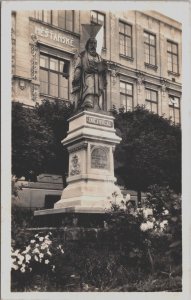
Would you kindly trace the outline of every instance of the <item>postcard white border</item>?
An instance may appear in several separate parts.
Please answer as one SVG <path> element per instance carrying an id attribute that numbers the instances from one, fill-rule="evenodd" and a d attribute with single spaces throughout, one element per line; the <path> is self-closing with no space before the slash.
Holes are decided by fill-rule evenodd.
<path id="1" fill-rule="evenodd" d="M 74 299 L 77 297 L 82 300 L 85 296 L 91 299 L 101 298 L 106 299 L 139 299 L 143 300 L 150 299 L 167 299 L 186 300 L 191 297 L 191 197 L 191 8 L 190 1 L 100 1 L 2 1 L 1 34 L 1 75 L 2 80 L 1 91 L 1 127 L 2 131 L 1 162 L 2 177 L 1 184 L 1 204 L 1 242 L 1 294 L 2 299 L 65 299 Z M 10 210 L 11 188 L 10 184 L 11 180 L 11 102 L 11 10 L 18 10 L 51 9 L 66 9 L 89 10 L 94 9 L 101 10 L 113 10 L 155 10 L 167 15 L 182 23 L 183 58 L 182 71 L 183 75 L 182 110 L 182 155 L 183 161 L 182 165 L 183 175 L 183 192 L 182 196 L 183 200 L 183 292 L 179 293 L 166 293 L 162 292 L 148 293 L 88 293 L 88 295 L 81 293 L 11 293 L 9 289 L 10 275 L 9 271 L 10 263 L 9 255 L 10 251 Z"/>

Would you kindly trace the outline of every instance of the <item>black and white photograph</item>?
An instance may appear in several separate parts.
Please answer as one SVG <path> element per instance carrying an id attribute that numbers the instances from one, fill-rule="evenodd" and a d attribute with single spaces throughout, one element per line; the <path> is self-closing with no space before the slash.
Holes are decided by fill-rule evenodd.
<path id="1" fill-rule="evenodd" d="M 191 66 L 191 10 L 190 1 L 48 1 L 3 1 L 2 10 L 2 164 L 2 247 L 1 256 L 2 278 L 2 299 L 39 299 L 71 297 L 84 297 L 84 292 L 89 292 L 88 297 L 128 297 L 144 299 L 189 299 L 191 292 L 189 285 L 190 280 L 191 252 L 190 242 L 191 230 L 190 216 L 191 176 L 190 152 L 191 106 L 189 96 L 191 89 L 189 82 Z"/>

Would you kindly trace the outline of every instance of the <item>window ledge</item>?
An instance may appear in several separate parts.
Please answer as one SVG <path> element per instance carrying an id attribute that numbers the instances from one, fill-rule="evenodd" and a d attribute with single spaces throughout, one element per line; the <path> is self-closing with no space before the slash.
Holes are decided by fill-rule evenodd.
<path id="1" fill-rule="evenodd" d="M 119 53 L 120 57 L 125 58 L 125 59 L 130 61 L 134 61 L 134 58 L 132 57 L 121 54 L 120 55 Z"/>
<path id="2" fill-rule="evenodd" d="M 154 69 L 155 71 L 159 68 L 158 67 L 157 65 L 153 65 L 145 62 L 145 67 L 152 69 Z"/>
<path id="3" fill-rule="evenodd" d="M 79 38 L 80 36 L 80 34 L 73 31 L 68 30 L 58 26 L 52 24 L 38 19 L 31 17 L 29 17 L 29 21 L 30 20 L 37 23 L 44 25 L 49 26 L 57 30 L 59 30 L 66 33 L 73 35 Z"/>
<path id="4" fill-rule="evenodd" d="M 169 71 L 168 69 L 168 73 L 169 75 L 178 76 L 176 77 L 180 76 L 180 73 L 176 73 L 172 71 Z"/>
<path id="5" fill-rule="evenodd" d="M 71 102 L 72 103 L 69 99 L 65 99 L 57 97 L 52 96 L 42 93 L 40 93 L 40 97 L 43 97 L 42 101 L 47 101 L 45 100 L 52 101 L 58 101 L 69 102 L 67 103 Z"/>

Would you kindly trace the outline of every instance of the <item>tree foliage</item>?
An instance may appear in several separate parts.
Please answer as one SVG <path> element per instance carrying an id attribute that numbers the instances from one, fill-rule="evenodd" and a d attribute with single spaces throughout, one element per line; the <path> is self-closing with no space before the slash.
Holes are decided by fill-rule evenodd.
<path id="1" fill-rule="evenodd" d="M 26 107 L 17 102 L 13 102 L 12 107 L 12 173 L 18 177 L 25 176 L 26 179 L 34 180 L 33 176 L 43 173 L 47 173 L 64 175 L 66 173 L 68 165 L 68 154 L 61 144 L 61 140 L 65 137 L 68 129 L 67 119 L 71 114 L 74 106 L 70 105 L 69 106 L 64 103 L 51 103 L 47 101 L 33 108 Z"/>
<path id="2" fill-rule="evenodd" d="M 124 185 L 125 187 L 139 191 L 143 191 L 147 190 L 148 186 L 153 184 L 168 185 L 177 192 L 180 192 L 181 188 L 181 132 L 180 127 L 173 124 L 168 120 L 163 117 L 148 111 L 143 107 L 137 107 L 133 112 L 114 111 L 115 119 L 115 126 L 122 139 L 121 143 L 116 147 L 115 156 L 115 170 L 118 181 L 118 183 Z"/>

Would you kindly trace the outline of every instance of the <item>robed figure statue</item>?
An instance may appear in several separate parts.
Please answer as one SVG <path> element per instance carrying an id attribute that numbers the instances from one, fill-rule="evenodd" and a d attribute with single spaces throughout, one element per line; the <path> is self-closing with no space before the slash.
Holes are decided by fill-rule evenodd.
<path id="1" fill-rule="evenodd" d="M 87 41 L 85 46 L 85 50 L 79 54 L 76 63 L 74 72 L 74 76 L 72 84 L 73 88 L 73 94 L 76 94 L 77 100 L 77 108 L 91 108 L 95 110 L 104 110 L 104 92 L 106 85 L 106 76 L 107 66 L 99 54 L 96 52 L 97 44 L 95 37 L 90 37 Z"/>

